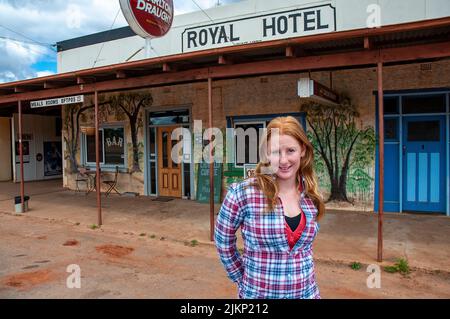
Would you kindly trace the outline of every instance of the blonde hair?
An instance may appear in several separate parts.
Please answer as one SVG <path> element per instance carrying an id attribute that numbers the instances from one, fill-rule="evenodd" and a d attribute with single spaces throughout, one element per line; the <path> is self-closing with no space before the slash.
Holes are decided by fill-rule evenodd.
<path id="1" fill-rule="evenodd" d="M 264 135 L 260 145 L 260 153 L 262 157 L 256 168 L 255 176 L 256 180 L 256 186 L 260 188 L 265 195 L 268 201 L 268 208 L 267 212 L 273 211 L 276 204 L 279 191 L 278 185 L 272 174 L 266 174 L 261 171 L 269 169 L 270 163 L 266 160 L 267 148 L 267 144 L 272 136 L 272 129 L 278 129 L 278 135 L 288 135 L 296 139 L 305 150 L 305 154 L 302 158 L 297 177 L 297 182 L 301 182 L 300 177 L 304 177 L 305 185 L 304 193 L 311 199 L 318 210 L 317 220 L 322 218 L 325 212 L 325 207 L 322 197 L 319 193 L 317 179 L 313 170 L 314 156 L 314 152 L 313 147 L 301 125 L 295 118 L 291 116 L 286 117 L 277 117 L 270 122 Z"/>

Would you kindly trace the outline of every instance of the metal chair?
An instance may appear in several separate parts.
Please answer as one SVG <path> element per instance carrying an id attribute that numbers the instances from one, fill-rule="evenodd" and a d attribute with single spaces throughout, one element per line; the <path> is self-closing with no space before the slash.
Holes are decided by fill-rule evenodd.
<path id="1" fill-rule="evenodd" d="M 117 182 L 119 170 L 119 168 L 120 167 L 116 166 L 114 178 L 114 180 L 108 180 L 101 182 L 104 184 L 108 186 L 108 190 L 106 191 L 105 196 L 109 196 L 109 194 L 113 191 L 119 195 L 121 195 L 121 193 L 117 190 L 116 185 L 117 187 Z"/>
<path id="2" fill-rule="evenodd" d="M 77 176 L 75 182 L 76 180 L 76 192 L 81 192 L 80 187 L 79 188 L 80 183 L 85 183 L 86 185 L 86 193 L 89 189 L 89 178 L 86 173 L 87 169 L 83 167 L 79 167 L 81 168 L 78 168 Z"/>

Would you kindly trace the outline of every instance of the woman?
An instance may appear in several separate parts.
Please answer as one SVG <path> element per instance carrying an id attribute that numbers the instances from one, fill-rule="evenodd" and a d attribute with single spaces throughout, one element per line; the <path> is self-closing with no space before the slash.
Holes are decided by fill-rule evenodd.
<path id="1" fill-rule="evenodd" d="M 294 117 L 279 117 L 270 122 L 260 147 L 262 155 L 267 154 L 257 166 L 255 177 L 231 185 L 221 207 L 215 229 L 215 241 L 219 255 L 229 278 L 238 285 L 239 298 L 252 299 L 274 299 L 278 298 L 295 299 L 321 298 L 316 282 L 312 250 L 312 243 L 319 229 L 318 221 L 324 213 L 324 204 L 318 192 L 318 187 L 313 168 L 313 148 L 299 122 Z M 236 241 L 236 230 L 241 227 L 244 249 L 242 257 L 237 250 Z"/>

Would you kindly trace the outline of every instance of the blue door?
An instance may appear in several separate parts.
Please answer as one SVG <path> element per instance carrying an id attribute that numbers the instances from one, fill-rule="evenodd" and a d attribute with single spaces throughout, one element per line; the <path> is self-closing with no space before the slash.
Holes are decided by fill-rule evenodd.
<path id="1" fill-rule="evenodd" d="M 445 132 L 445 116 L 427 116 L 417 117 L 413 117 L 404 117 L 403 122 L 403 148 L 402 152 L 403 158 L 403 211 L 438 212 L 446 212 L 445 184 L 446 169 Z"/>

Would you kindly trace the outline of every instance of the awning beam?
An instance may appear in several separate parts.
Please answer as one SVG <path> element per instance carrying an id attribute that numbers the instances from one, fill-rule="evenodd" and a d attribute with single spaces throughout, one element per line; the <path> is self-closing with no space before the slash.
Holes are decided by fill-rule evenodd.
<path id="1" fill-rule="evenodd" d="M 311 56 L 292 58 L 282 58 L 275 60 L 209 67 L 176 72 L 170 72 L 132 78 L 119 79 L 94 83 L 90 83 L 83 78 L 83 85 L 78 85 L 57 89 L 41 90 L 0 96 L 0 105 L 15 103 L 19 100 L 25 101 L 51 98 L 81 94 L 92 94 L 97 90 L 104 92 L 135 89 L 154 86 L 179 84 L 200 81 L 207 81 L 209 77 L 217 79 L 235 78 L 245 76 L 254 76 L 335 68 L 358 67 L 375 67 L 379 61 L 385 64 L 412 62 L 431 59 L 446 58 L 450 57 L 450 41 L 446 42 L 377 50 L 367 50 L 318 56 Z"/>

